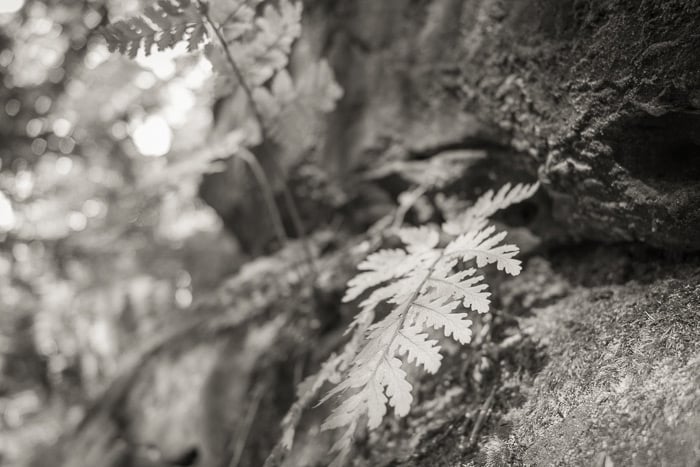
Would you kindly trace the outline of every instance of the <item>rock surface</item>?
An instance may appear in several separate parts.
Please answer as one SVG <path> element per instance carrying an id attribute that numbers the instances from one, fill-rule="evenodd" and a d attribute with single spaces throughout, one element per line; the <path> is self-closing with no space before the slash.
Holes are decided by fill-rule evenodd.
<path id="1" fill-rule="evenodd" d="M 700 5 L 694 0 L 649 1 L 517 0 L 388 0 L 381 2 L 308 2 L 302 62 L 310 56 L 328 57 L 346 94 L 329 120 L 329 135 L 318 156 L 335 183 L 352 191 L 353 175 L 388 158 L 424 159 L 449 149 L 507 150 L 515 158 L 527 158 L 552 199 L 555 217 L 577 238 L 604 241 L 641 241 L 664 249 L 700 250 L 700 161 L 700 37 L 696 34 Z M 214 203 L 224 217 L 235 211 L 244 200 Z M 219 177 L 205 186 L 220 184 L 235 191 L 229 179 Z"/>

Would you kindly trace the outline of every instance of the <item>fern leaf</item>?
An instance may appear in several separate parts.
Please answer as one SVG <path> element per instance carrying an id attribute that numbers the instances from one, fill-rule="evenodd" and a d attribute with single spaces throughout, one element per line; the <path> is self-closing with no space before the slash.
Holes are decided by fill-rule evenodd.
<path id="1" fill-rule="evenodd" d="M 151 21 L 161 30 L 169 30 L 172 25 L 172 23 L 168 16 L 164 11 L 153 6 L 152 6 L 145 9 L 144 12 L 145 17 Z"/>
<path id="2" fill-rule="evenodd" d="M 443 304 L 444 298 L 438 298 L 432 301 L 415 301 L 411 308 L 415 311 L 414 325 L 417 327 L 429 326 L 438 329 L 442 328 L 446 337 L 451 337 L 462 344 L 468 344 L 471 340 L 472 333 L 471 328 L 472 321 L 468 319 L 468 313 L 453 313 L 459 302 L 455 301 L 449 301 Z"/>
<path id="3" fill-rule="evenodd" d="M 372 429 L 376 428 L 380 425 L 383 418 L 387 411 L 386 406 L 388 400 L 384 393 L 384 387 L 378 377 L 376 377 L 371 379 L 363 391 L 366 395 L 368 423 L 368 427 Z"/>
<path id="4" fill-rule="evenodd" d="M 179 16 L 182 14 L 182 10 L 177 6 L 173 4 L 168 0 L 158 0 L 158 6 L 164 11 L 166 15 L 173 16 Z"/>
<path id="5" fill-rule="evenodd" d="M 410 326 L 400 330 L 393 343 L 395 351 L 399 354 L 406 354 L 408 362 L 414 362 L 423 366 L 428 373 L 435 373 L 439 368 L 442 357 L 439 352 L 439 348 L 436 340 L 427 340 L 428 334 L 419 332 L 423 329 L 416 326 Z"/>
<path id="6" fill-rule="evenodd" d="M 188 50 L 193 51 L 203 42 L 205 34 L 205 27 L 199 14 L 193 10 L 191 3 L 187 0 L 159 0 L 156 4 L 145 9 L 143 15 L 116 22 L 102 29 L 102 33 L 106 40 L 110 51 L 117 51 L 134 59 L 141 49 L 147 56 L 151 53 L 153 45 L 157 45 L 159 50 L 164 50 L 172 47 L 177 43 L 188 38 Z M 190 31 L 189 37 L 187 31 Z"/>
<path id="7" fill-rule="evenodd" d="M 206 30 L 204 24 L 196 24 L 192 29 L 189 36 L 188 41 L 188 52 L 195 52 L 204 41 L 206 36 Z"/>
<path id="8" fill-rule="evenodd" d="M 388 398 L 389 405 L 393 407 L 395 413 L 398 417 L 402 417 L 408 414 L 413 398 L 411 394 L 412 386 L 407 380 L 407 373 L 401 369 L 401 360 L 392 356 L 391 358 L 384 358 L 377 369 L 377 377 L 380 381 L 382 385 L 386 387 L 386 394 Z"/>
<path id="9" fill-rule="evenodd" d="M 354 330 L 354 329 L 359 328 L 365 325 L 369 326 L 374 319 L 375 315 L 374 308 L 375 310 L 376 304 L 372 301 L 361 304 L 361 311 L 357 313 L 348 327 L 344 334 L 348 334 Z"/>
<path id="10" fill-rule="evenodd" d="M 367 416 L 367 425 L 371 429 L 379 425 L 390 405 L 399 417 L 408 413 L 412 402 L 411 385 L 402 367 L 402 360 L 422 367 L 429 373 L 436 373 L 441 363 L 439 341 L 427 337 L 426 328 L 442 329 L 445 335 L 462 344 L 470 343 L 472 332 L 468 314 L 455 312 L 460 303 L 479 313 L 487 312 L 490 304 L 488 286 L 474 268 L 454 271 L 459 262 L 474 261 L 479 269 L 494 262 L 497 269 L 516 276 L 521 270 L 520 260 L 515 259 L 518 249 L 515 245 L 503 244 L 506 232 L 497 233 L 494 226 L 487 226 L 487 217 L 498 210 L 533 195 L 536 185 L 505 186 L 495 193 L 489 191 L 457 220 L 443 225 L 442 233 L 452 238 L 444 248 L 439 248 L 441 234 L 435 229 L 427 227 L 399 229 L 399 236 L 406 249 L 382 250 L 367 257 L 358 267 L 360 273 L 349 281 L 344 301 L 351 301 L 370 290 L 370 294 L 360 304 L 361 310 L 349 328 L 355 329 L 352 340 L 359 338 L 362 342 L 342 380 L 321 399 L 320 404 L 338 395 L 340 402 L 323 425 L 323 429 L 347 427 L 334 447 L 338 455 L 336 463 L 349 452 L 354 431 L 362 417 Z M 390 312 L 374 324 L 375 308 L 381 303 L 394 305 Z"/>
<path id="11" fill-rule="evenodd" d="M 454 297 L 461 301 L 466 308 L 470 308 L 480 313 L 485 313 L 489 310 L 490 302 L 489 298 L 490 293 L 485 291 L 489 285 L 485 283 L 481 283 L 483 276 L 472 276 L 477 271 L 472 268 L 449 275 L 437 271 L 428 280 L 429 285 L 434 288 L 434 292 L 429 295 L 438 298 L 443 298 Z"/>
<path id="12" fill-rule="evenodd" d="M 408 256 L 403 250 L 382 250 L 367 257 L 357 268 L 364 272 L 354 277 L 348 284 L 348 288 L 342 302 L 349 302 L 360 296 L 367 289 L 407 273 L 411 270 L 411 264 L 406 264 Z"/>
<path id="13" fill-rule="evenodd" d="M 426 252 L 435 248 L 439 241 L 439 234 L 437 230 L 426 226 L 416 227 L 403 228 L 399 230 L 399 237 L 406 246 L 408 252 L 413 254 Z"/>
<path id="14" fill-rule="evenodd" d="M 493 190 L 490 190 L 480 197 L 471 208 L 467 210 L 460 216 L 447 222 L 443 226 L 443 230 L 450 235 L 458 235 L 464 232 L 475 230 L 480 230 L 484 227 L 483 222 L 498 211 L 525 200 L 529 198 L 536 192 L 539 187 L 539 183 L 535 183 L 531 185 L 519 184 L 511 188 L 510 184 L 504 185 L 499 191 L 494 194 Z"/>
<path id="15" fill-rule="evenodd" d="M 357 426 L 357 421 L 350 423 L 344 432 L 333 445 L 330 451 L 337 454 L 329 466 L 330 467 L 342 467 L 349 453 L 352 446 L 352 443 Z"/>
<path id="16" fill-rule="evenodd" d="M 339 428 L 357 423 L 358 419 L 367 412 L 368 408 L 367 392 L 366 389 L 349 396 L 333 410 L 331 414 L 322 425 L 322 430 Z M 376 416 L 372 420 L 376 420 Z M 380 413 L 383 411 L 380 408 Z"/>
<path id="17" fill-rule="evenodd" d="M 288 72 L 282 68 L 274 77 L 269 91 L 261 87 L 256 89 L 255 99 L 265 117 L 266 125 L 271 136 L 291 152 L 299 154 L 307 150 L 317 142 L 318 136 L 324 125 L 323 114 L 334 110 L 336 101 L 342 96 L 342 90 L 335 81 L 332 71 L 325 61 L 321 61 L 306 68 L 294 83 Z"/>
<path id="18" fill-rule="evenodd" d="M 494 225 L 479 231 L 467 232 L 448 244 L 445 250 L 445 255 L 458 257 L 466 262 L 475 258 L 478 267 L 483 267 L 489 264 L 496 263 L 497 269 L 502 270 L 512 275 L 518 275 L 521 270 L 521 262 L 513 257 L 520 251 L 516 245 L 498 245 L 506 236 L 508 232 L 501 232 L 494 235 L 495 229 Z"/>

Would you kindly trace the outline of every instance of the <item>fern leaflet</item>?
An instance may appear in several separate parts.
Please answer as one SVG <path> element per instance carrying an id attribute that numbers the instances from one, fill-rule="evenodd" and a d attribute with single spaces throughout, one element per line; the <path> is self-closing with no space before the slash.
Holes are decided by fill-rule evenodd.
<path id="1" fill-rule="evenodd" d="M 189 51 L 196 51 L 206 38 L 206 31 L 201 16 L 190 0 L 159 0 L 156 4 L 145 9 L 143 15 L 119 21 L 102 28 L 102 33 L 106 40 L 110 52 L 117 51 L 132 58 L 136 57 L 141 50 L 146 55 L 151 54 L 154 44 L 160 50 L 171 48 L 180 41 L 187 39 Z"/>

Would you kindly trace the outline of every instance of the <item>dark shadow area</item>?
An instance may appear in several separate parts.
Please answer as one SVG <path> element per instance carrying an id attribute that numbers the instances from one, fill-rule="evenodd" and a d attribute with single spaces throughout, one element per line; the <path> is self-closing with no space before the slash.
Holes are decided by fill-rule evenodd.
<path id="1" fill-rule="evenodd" d="M 611 147 L 614 160 L 628 171 L 634 177 L 646 182 L 663 182 L 683 184 L 700 181 L 700 115 L 688 112 L 677 112 L 657 117 L 646 115 L 632 117 L 616 122 L 607 129 L 601 139 Z"/>

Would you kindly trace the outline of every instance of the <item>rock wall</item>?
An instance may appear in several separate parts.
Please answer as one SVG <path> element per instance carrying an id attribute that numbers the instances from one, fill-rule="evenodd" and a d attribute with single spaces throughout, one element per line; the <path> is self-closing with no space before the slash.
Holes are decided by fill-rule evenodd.
<path id="1" fill-rule="evenodd" d="M 538 176 L 554 203 L 555 215 L 576 237 L 606 241 L 639 241 L 670 249 L 699 249 L 694 233 L 700 230 L 700 196 L 698 178 L 700 167 L 700 37 L 695 34 L 700 5 L 692 1 L 585 1 L 501 0 L 465 1 L 443 0 L 424 2 L 397 0 L 386 2 L 355 2 L 339 15 L 345 19 L 329 52 L 337 70 L 348 70 L 340 79 L 348 94 L 338 111 L 338 131 L 329 138 L 330 149 L 338 137 L 344 152 L 327 150 L 327 158 L 358 165 L 399 147 L 407 158 L 428 156 L 452 147 L 505 146 L 515 153 L 512 157 L 532 157 L 538 164 Z"/>
<path id="2" fill-rule="evenodd" d="M 482 148 L 509 152 L 534 169 L 553 202 L 554 215 L 575 238 L 605 241 L 639 241 L 666 249 L 699 250 L 696 233 L 700 228 L 700 62 L 697 26 L 700 5 L 692 0 L 649 1 L 629 0 L 388 0 L 380 2 L 362 1 L 349 2 L 306 2 L 307 22 L 296 65 L 301 68 L 309 57 L 328 56 L 346 94 L 329 120 L 328 136 L 317 156 L 336 184 L 353 193 L 357 173 L 386 159 L 426 159 L 446 150 Z M 225 217 L 236 209 L 236 203 L 213 203 Z M 313 205 L 306 216 L 313 217 Z"/>

